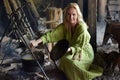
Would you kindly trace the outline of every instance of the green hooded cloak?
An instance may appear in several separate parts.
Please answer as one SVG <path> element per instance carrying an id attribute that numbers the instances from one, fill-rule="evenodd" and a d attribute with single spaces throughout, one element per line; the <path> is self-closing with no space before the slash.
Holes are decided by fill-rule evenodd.
<path id="1" fill-rule="evenodd" d="M 96 77 L 99 76 L 101 76 L 103 71 L 101 67 L 92 64 L 94 57 L 94 53 L 92 47 L 89 42 L 91 37 L 88 31 L 87 30 L 87 25 L 84 23 L 79 23 L 76 28 L 74 34 L 73 34 L 64 27 L 66 26 L 62 23 L 63 24 L 58 25 L 58 27 L 52 31 L 48 32 L 43 36 L 41 38 L 43 42 L 43 43 L 56 42 L 62 39 L 67 39 L 69 41 L 71 50 L 72 50 L 71 52 L 67 52 L 60 60 L 60 63 L 59 68 L 64 72 L 68 79 L 69 80 L 91 80 Z"/>

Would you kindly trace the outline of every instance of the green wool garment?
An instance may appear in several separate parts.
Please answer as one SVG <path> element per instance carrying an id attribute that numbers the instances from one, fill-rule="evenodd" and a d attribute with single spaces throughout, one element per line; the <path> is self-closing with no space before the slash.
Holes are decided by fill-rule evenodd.
<path id="1" fill-rule="evenodd" d="M 41 38 L 43 42 L 43 43 L 56 42 L 63 39 L 67 39 L 69 41 L 71 50 L 72 50 L 71 52 L 67 52 L 60 60 L 60 64 L 59 67 L 65 74 L 68 79 L 69 80 L 91 80 L 96 77 L 101 76 L 103 72 L 103 69 L 100 67 L 96 65 L 92 64 L 94 57 L 94 53 L 92 47 L 89 42 L 91 37 L 88 31 L 87 30 L 87 26 L 86 24 L 82 22 L 83 23 L 79 23 L 76 27 L 74 33 L 73 33 L 70 31 L 68 31 L 63 23 L 59 25 L 58 26 L 57 28 L 52 31 L 47 32 L 44 36 L 41 37 Z"/>

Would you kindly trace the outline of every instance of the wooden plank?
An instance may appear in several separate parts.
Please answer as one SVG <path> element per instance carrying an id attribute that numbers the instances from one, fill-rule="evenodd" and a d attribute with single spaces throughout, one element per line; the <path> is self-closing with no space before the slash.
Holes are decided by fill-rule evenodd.
<path id="1" fill-rule="evenodd" d="M 32 10 L 34 14 L 37 19 L 40 17 L 35 5 L 33 0 L 27 0 L 27 2 L 29 2 L 31 7 L 31 11 Z"/>
<path id="2" fill-rule="evenodd" d="M 9 0 L 3 0 L 4 2 L 5 8 L 8 15 L 9 13 L 9 16 L 12 12 L 10 5 L 8 1 Z"/>

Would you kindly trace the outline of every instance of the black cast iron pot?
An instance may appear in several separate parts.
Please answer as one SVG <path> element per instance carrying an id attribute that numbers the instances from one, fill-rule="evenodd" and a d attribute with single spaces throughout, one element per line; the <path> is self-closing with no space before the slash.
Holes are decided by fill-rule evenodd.
<path id="1" fill-rule="evenodd" d="M 27 72 L 35 72 L 39 70 L 40 70 L 38 65 L 36 61 L 32 55 L 33 54 L 28 53 L 30 54 L 25 54 L 22 58 L 22 62 L 23 70 Z M 33 52 L 33 53 L 41 65 L 43 65 L 44 59 L 44 54 L 41 52 Z"/>

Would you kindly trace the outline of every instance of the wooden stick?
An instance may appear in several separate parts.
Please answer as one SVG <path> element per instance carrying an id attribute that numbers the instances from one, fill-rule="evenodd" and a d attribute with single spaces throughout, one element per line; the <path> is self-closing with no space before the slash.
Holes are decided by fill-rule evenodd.
<path id="1" fill-rule="evenodd" d="M 35 74 L 39 77 L 42 78 L 44 78 L 44 76 L 36 72 Z"/>

